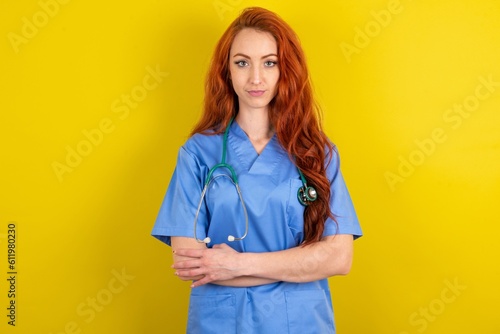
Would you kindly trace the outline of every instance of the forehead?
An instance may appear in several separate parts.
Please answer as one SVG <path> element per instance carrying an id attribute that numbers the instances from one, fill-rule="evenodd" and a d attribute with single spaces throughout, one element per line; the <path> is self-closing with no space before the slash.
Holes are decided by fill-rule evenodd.
<path id="1" fill-rule="evenodd" d="M 249 28 L 247 28 L 240 31 L 235 37 L 232 44 L 230 54 L 242 53 L 250 56 L 255 55 L 257 56 L 265 54 L 277 54 L 277 44 L 275 39 L 269 32 L 261 31 Z"/>

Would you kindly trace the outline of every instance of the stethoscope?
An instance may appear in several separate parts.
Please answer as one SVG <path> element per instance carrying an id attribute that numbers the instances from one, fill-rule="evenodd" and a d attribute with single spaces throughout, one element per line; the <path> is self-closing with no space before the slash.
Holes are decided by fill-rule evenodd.
<path id="1" fill-rule="evenodd" d="M 240 237 L 236 237 L 232 235 L 228 235 L 228 240 L 230 242 L 243 240 L 248 235 L 248 215 L 246 207 L 239 185 L 237 176 L 232 166 L 226 163 L 227 141 L 229 130 L 233 120 L 232 118 L 225 130 L 223 137 L 222 154 L 221 162 L 213 166 L 209 171 L 201 194 L 199 203 L 196 212 L 194 220 L 194 236 L 197 242 L 208 244 L 212 240 L 208 237 L 200 240 L 197 236 L 197 220 L 206 194 L 212 182 L 221 177 L 226 177 L 232 182 L 236 189 L 243 210 L 245 221 L 245 233 Z M 298 200 L 302 205 L 306 206 L 317 199 L 317 193 L 314 187 L 308 186 L 305 177 L 299 168 L 297 167 L 298 172 L 300 176 L 303 185 L 298 189 L 297 196 Z M 224 168 L 228 169 L 231 175 L 221 174 L 213 176 L 213 173 L 220 168 Z"/>

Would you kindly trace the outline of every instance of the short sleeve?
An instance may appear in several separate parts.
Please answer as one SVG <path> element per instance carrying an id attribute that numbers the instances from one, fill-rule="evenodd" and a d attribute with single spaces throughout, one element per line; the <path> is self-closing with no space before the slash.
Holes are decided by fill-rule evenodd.
<path id="1" fill-rule="evenodd" d="M 361 228 L 349 193 L 340 169 L 340 159 L 336 146 L 332 151 L 332 158 L 328 165 L 326 170 L 328 179 L 330 180 L 331 188 L 330 208 L 335 219 L 328 218 L 325 224 L 324 236 L 339 234 L 352 234 L 355 239 L 362 236 Z"/>
<path id="2" fill-rule="evenodd" d="M 158 239 L 166 244 L 171 245 L 171 236 L 194 237 L 194 220 L 202 189 L 203 182 L 201 174 L 204 169 L 198 162 L 195 156 L 191 154 L 182 146 L 178 153 L 177 164 L 161 206 L 151 234 Z M 199 237 L 205 237 L 200 235 L 206 232 L 207 221 L 205 204 L 203 204 L 198 217 L 197 228 Z"/>

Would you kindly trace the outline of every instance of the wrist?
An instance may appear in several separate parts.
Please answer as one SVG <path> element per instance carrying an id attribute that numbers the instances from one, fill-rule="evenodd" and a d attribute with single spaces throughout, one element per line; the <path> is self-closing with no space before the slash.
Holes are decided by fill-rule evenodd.
<path id="1" fill-rule="evenodd" d="M 239 253 L 240 257 L 239 255 L 238 261 L 240 264 L 240 275 L 238 276 L 253 276 L 253 260 L 254 254 L 252 253 L 248 253 L 242 252 L 244 253 Z"/>

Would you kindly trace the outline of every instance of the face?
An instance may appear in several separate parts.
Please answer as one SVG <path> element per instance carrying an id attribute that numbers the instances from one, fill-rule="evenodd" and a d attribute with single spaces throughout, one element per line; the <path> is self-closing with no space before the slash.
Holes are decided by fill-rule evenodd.
<path id="1" fill-rule="evenodd" d="M 273 36 L 269 33 L 246 28 L 242 30 L 235 37 L 230 52 L 230 75 L 233 87 L 238 97 L 240 112 L 242 112 L 258 109 L 262 109 L 267 111 L 268 104 L 273 99 L 277 92 L 277 85 L 280 73 L 278 65 L 277 44 Z"/>

